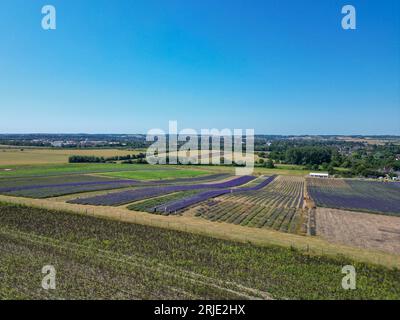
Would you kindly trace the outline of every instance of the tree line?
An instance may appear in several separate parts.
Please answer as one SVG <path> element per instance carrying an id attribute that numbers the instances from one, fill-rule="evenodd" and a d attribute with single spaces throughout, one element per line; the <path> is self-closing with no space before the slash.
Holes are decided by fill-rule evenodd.
<path id="1" fill-rule="evenodd" d="M 119 161 L 123 161 L 120 163 L 144 163 L 145 161 L 146 156 L 143 152 L 138 154 L 128 155 L 123 156 L 103 157 L 92 156 L 80 155 L 71 155 L 69 158 L 69 163 L 107 163 Z"/>
<path id="2" fill-rule="evenodd" d="M 375 145 L 365 145 L 357 143 L 332 143 L 288 141 L 275 141 L 264 151 L 259 153 L 259 157 L 271 159 L 276 163 L 302 165 L 307 169 L 328 171 L 331 174 L 336 174 L 344 176 L 353 176 L 376 177 L 387 175 L 392 176 L 397 176 L 396 172 L 400 170 L 400 161 L 398 158 L 400 154 L 400 146 L 395 144 Z M 340 170 L 341 167 L 346 170 Z"/>

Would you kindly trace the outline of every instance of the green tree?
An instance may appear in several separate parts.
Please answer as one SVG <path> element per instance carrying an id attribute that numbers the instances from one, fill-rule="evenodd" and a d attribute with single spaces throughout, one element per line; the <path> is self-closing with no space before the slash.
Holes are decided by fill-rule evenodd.
<path id="1" fill-rule="evenodd" d="M 272 169 L 273 168 L 275 168 L 274 161 L 273 163 L 272 159 L 266 159 L 268 160 L 264 163 L 264 167 Z"/>

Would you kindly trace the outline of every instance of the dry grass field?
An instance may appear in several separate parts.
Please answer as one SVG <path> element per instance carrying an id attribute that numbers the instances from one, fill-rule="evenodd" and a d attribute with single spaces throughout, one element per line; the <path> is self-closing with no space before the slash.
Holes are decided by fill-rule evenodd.
<path id="1" fill-rule="evenodd" d="M 381 250 L 390 253 L 400 254 L 400 217 L 379 215 L 360 212 L 348 211 L 326 208 L 317 208 L 316 220 L 317 230 L 317 235 L 331 242 L 354 246 L 361 248 Z"/>
<path id="2" fill-rule="evenodd" d="M 120 156 L 139 153 L 139 151 L 133 150 L 107 149 L 60 149 L 22 148 L 18 149 L 14 148 L 0 148 L 0 166 L 13 165 L 49 164 L 57 164 L 68 163 L 69 156 L 74 155 L 82 155 L 103 157 Z"/>

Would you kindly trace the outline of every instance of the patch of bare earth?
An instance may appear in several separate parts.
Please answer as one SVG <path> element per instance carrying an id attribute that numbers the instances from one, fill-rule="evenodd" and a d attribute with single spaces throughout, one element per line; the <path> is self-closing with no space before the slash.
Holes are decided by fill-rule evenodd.
<path id="1" fill-rule="evenodd" d="M 375 249 L 391 253 L 400 254 L 400 217 L 380 215 L 326 208 L 317 208 L 316 220 L 317 234 L 328 241 L 369 249 Z"/>

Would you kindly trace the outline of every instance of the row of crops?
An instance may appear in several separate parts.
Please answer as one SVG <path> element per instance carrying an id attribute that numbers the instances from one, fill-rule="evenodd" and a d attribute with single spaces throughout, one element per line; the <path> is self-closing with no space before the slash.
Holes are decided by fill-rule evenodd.
<path id="1" fill-rule="evenodd" d="M 227 174 L 215 174 L 189 178 L 171 179 L 156 181 L 141 181 L 129 179 L 114 179 L 91 175 L 67 175 L 57 176 L 28 178 L 0 179 L 0 194 L 36 198 L 46 198 L 77 193 L 104 190 L 109 190 L 130 187 L 146 187 L 164 185 L 172 185 L 177 183 L 184 184 L 213 181 L 227 177 Z"/>
<path id="2" fill-rule="evenodd" d="M 400 215 L 400 183 L 396 182 L 383 182 L 359 180 L 327 179 L 307 178 L 307 188 L 309 195 L 318 206 L 348 210 L 362 211 L 374 213 L 380 213 L 392 215 Z"/>
<path id="3" fill-rule="evenodd" d="M 165 196 L 163 196 L 152 198 L 141 201 L 136 202 L 128 206 L 127 208 L 134 211 L 140 211 L 144 212 L 155 213 L 156 211 L 156 207 L 161 206 L 166 203 L 186 198 L 195 195 L 202 191 L 196 190 L 192 190 L 190 191 L 186 191 L 169 194 Z"/>
<path id="4" fill-rule="evenodd" d="M 356 262 L 343 257 L 333 258 L 303 254 L 296 250 L 273 246 L 261 247 L 244 243 L 237 243 L 188 233 L 121 222 L 64 212 L 12 205 L 0 204 L 0 299 L 251 299 L 255 298 L 302 299 L 400 299 L 400 280 L 399 271 Z M 355 265 L 357 272 L 357 290 L 343 290 L 341 285 L 343 276 L 341 270 L 344 265 Z M 44 265 L 53 265 L 57 272 L 55 290 L 42 290 L 41 285 L 43 277 L 41 270 Z"/>
<path id="5" fill-rule="evenodd" d="M 86 198 L 79 198 L 68 201 L 70 203 L 90 205 L 111 206 L 117 206 L 141 200 L 177 192 L 186 191 L 210 189 L 224 189 L 236 187 L 247 183 L 256 177 L 250 176 L 239 176 L 227 181 L 205 184 L 174 185 L 143 188 L 112 193 Z"/>
<path id="6" fill-rule="evenodd" d="M 216 190 L 211 190 L 196 194 L 192 196 L 169 202 L 160 205 L 154 208 L 154 212 L 160 212 L 166 214 L 174 213 L 175 214 L 192 206 L 198 203 L 230 193 L 240 193 L 259 190 L 266 186 L 274 180 L 275 176 L 261 178 L 261 182 L 257 181 L 258 183 L 254 185 L 253 182 L 250 182 L 251 185 L 244 187 L 240 188 Z"/>
<path id="7" fill-rule="evenodd" d="M 195 215 L 201 217 L 214 221 L 224 222 L 253 227 L 266 228 L 272 228 L 281 231 L 302 234 L 307 233 L 308 210 L 303 208 L 303 203 L 304 179 L 300 177 L 292 177 L 280 176 L 266 187 L 245 192 L 235 192 L 204 203 L 194 208 Z"/>
<path id="8" fill-rule="evenodd" d="M 177 168 L 169 168 L 165 166 L 159 166 L 144 164 L 140 164 L 136 165 L 130 164 L 93 163 L 70 163 L 68 164 L 55 164 L 41 165 L 19 166 L 17 165 L 13 166 L 1 167 L 4 169 L 10 169 L 6 171 L 0 169 L 0 180 L 4 178 L 18 178 L 35 177 L 40 178 L 63 175 L 69 175 L 95 173 L 101 173 L 129 171 L 164 171 L 168 170 L 175 171 Z"/>

